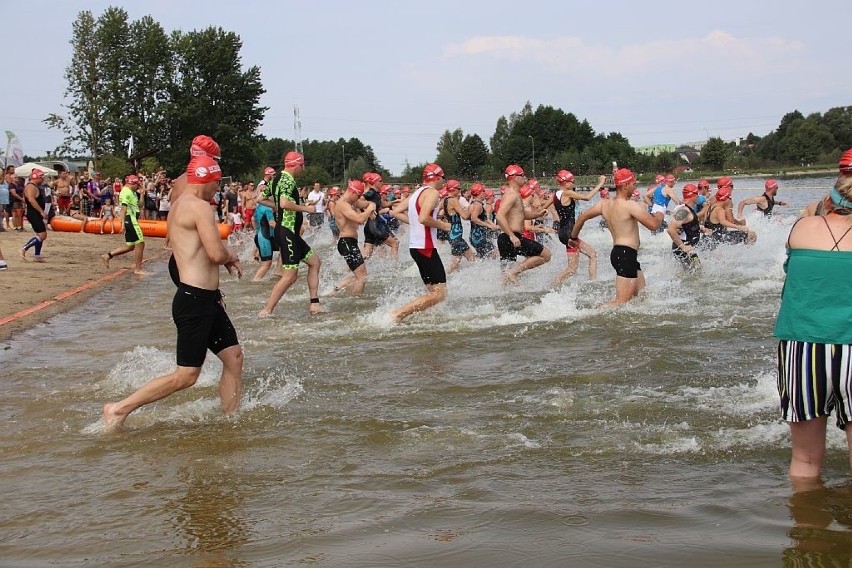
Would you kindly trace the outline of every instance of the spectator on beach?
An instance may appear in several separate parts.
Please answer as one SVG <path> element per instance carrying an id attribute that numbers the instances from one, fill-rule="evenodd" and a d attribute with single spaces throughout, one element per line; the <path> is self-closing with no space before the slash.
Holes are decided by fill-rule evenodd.
<path id="1" fill-rule="evenodd" d="M 310 227 L 319 227 L 323 224 L 325 213 L 326 197 L 319 182 L 315 182 L 312 189 L 307 196 L 306 205 L 314 206 L 316 211 L 307 215 Z"/>
<path id="2" fill-rule="evenodd" d="M 101 214 L 100 233 L 104 234 L 105 225 L 109 224 L 109 234 L 115 234 L 114 221 L 115 215 L 111 196 L 107 196 L 106 201 L 101 208 Z"/>
<path id="3" fill-rule="evenodd" d="M 55 182 L 54 189 L 55 189 L 58 214 L 63 215 L 69 215 L 72 193 L 72 187 L 71 182 L 69 179 L 68 172 L 63 170 L 59 173 L 59 177 Z"/>
<path id="4" fill-rule="evenodd" d="M 171 187 L 164 181 L 159 185 L 158 198 L 159 203 L 158 208 L 158 214 L 157 218 L 160 220 L 167 220 L 170 209 L 170 197 Z"/>
<path id="5" fill-rule="evenodd" d="M 8 178 L 4 173 L 3 179 L 0 182 L 0 232 L 5 232 L 7 227 L 10 227 L 10 215 L 11 211 Z"/>
<path id="6" fill-rule="evenodd" d="M 12 221 L 14 229 L 19 232 L 24 232 L 23 219 L 25 209 L 24 190 L 24 178 L 14 176 L 14 168 L 12 168 L 12 172 L 9 176 L 9 189 L 12 217 Z"/>
<path id="7" fill-rule="evenodd" d="M 145 188 L 144 195 L 144 208 L 142 212 L 142 218 L 148 220 L 155 220 L 158 216 L 158 196 L 156 184 L 153 180 L 149 180 L 143 183 Z"/>
<path id="8" fill-rule="evenodd" d="M 101 204 L 100 198 L 101 196 L 101 173 L 96 171 L 91 179 L 86 183 L 86 192 L 90 200 L 91 214 L 96 217 L 99 217 Z"/>

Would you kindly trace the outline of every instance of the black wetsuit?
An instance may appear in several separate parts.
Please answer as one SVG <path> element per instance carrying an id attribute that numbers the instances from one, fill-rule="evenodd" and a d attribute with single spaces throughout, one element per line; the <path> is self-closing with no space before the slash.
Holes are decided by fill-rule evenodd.
<path id="1" fill-rule="evenodd" d="M 774 197 L 769 196 L 767 193 L 764 193 L 763 196 L 767 201 L 767 208 L 761 208 L 758 204 L 757 208 L 762 212 L 764 216 L 771 216 L 775 203 Z"/>
<path id="2" fill-rule="evenodd" d="M 382 202 L 380 194 L 374 189 L 370 188 L 363 194 L 363 198 L 371 202 L 375 205 L 376 217 L 368 220 L 364 226 L 364 230 L 365 244 L 371 244 L 375 246 L 383 244 L 391 234 L 388 226 L 385 220 L 378 215 L 382 207 Z"/>
<path id="3" fill-rule="evenodd" d="M 684 244 L 694 247 L 699 243 L 701 236 L 701 229 L 697 214 L 689 205 L 683 204 L 682 206 L 687 208 L 690 212 L 692 216 L 691 220 L 681 225 L 680 237 Z M 677 259 L 688 269 L 695 269 L 699 263 L 697 255 L 694 251 L 687 252 L 681 249 L 674 241 L 672 244 L 672 252 Z"/>
<path id="4" fill-rule="evenodd" d="M 559 222 L 557 236 L 562 244 L 567 245 L 569 239 L 575 225 L 576 209 L 576 201 L 572 199 L 570 205 L 563 205 L 561 201 L 562 191 L 556 193 L 556 195 L 553 201 L 554 207 L 559 217 Z"/>

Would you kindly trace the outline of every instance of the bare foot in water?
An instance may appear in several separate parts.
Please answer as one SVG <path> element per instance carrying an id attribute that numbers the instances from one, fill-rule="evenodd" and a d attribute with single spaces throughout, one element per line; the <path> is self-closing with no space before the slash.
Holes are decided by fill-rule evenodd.
<path id="1" fill-rule="evenodd" d="M 134 274 L 137 275 L 142 276 L 152 274 L 149 272 L 147 272 L 141 269 L 137 270 L 134 270 Z"/>
<path id="2" fill-rule="evenodd" d="M 23 261 L 27 261 L 29 260 L 26 255 L 26 250 L 22 248 L 21 248 L 19 252 L 20 252 L 20 256 Z"/>
<path id="3" fill-rule="evenodd" d="M 109 267 L 110 258 L 108 254 L 102 254 L 101 257 L 104 264 L 106 268 L 110 268 Z"/>
<path id="4" fill-rule="evenodd" d="M 327 311 L 324 307 L 317 303 L 311 303 L 309 307 L 309 314 L 312 315 L 316 315 L 322 313 L 326 313 Z"/>
<path id="5" fill-rule="evenodd" d="M 260 318 L 264 319 L 272 317 L 272 313 L 268 311 L 265 308 L 258 313 L 257 317 Z"/>
<path id="6" fill-rule="evenodd" d="M 126 415 L 122 415 L 117 412 L 117 404 L 113 403 L 106 403 L 103 409 L 104 425 L 107 430 L 113 431 L 121 428 L 126 418 Z"/>

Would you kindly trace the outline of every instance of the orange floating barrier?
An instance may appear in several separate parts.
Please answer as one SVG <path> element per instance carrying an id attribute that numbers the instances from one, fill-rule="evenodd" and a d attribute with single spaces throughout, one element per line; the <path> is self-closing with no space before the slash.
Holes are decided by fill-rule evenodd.
<path id="1" fill-rule="evenodd" d="M 49 224 L 54 231 L 71 232 L 81 232 L 84 220 L 66 216 L 55 216 Z M 148 237 L 165 238 L 167 234 L 167 222 L 159 220 L 139 220 L 138 224 L 144 236 Z M 91 218 L 85 222 L 84 232 L 91 234 L 101 234 L 101 220 Z M 119 219 L 108 220 L 104 225 L 104 234 L 116 234 L 121 232 L 121 223 Z M 231 232 L 231 226 L 219 222 L 217 226 L 221 239 L 227 239 Z"/>

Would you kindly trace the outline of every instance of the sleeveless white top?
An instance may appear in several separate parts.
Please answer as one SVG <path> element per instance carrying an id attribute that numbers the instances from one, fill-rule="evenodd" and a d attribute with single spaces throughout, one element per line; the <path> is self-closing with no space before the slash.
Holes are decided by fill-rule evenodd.
<path id="1" fill-rule="evenodd" d="M 437 241 L 437 233 L 436 228 L 424 226 L 419 219 L 421 207 L 419 203 L 421 195 L 428 186 L 422 186 L 411 195 L 408 205 L 408 216 L 410 229 L 409 234 L 409 249 L 435 249 Z M 433 219 L 437 219 L 438 213 L 437 207 L 430 212 Z"/>

